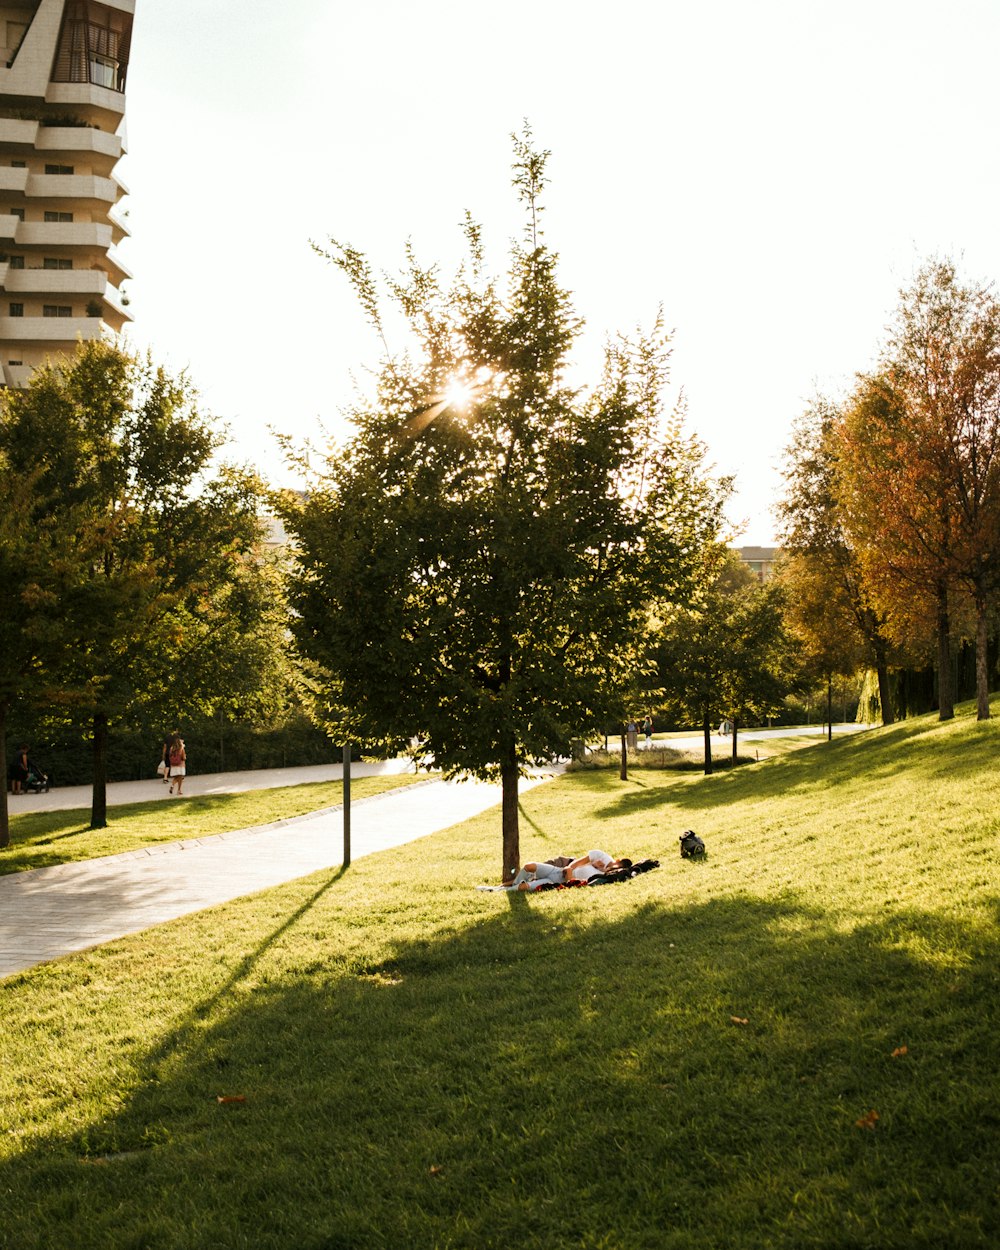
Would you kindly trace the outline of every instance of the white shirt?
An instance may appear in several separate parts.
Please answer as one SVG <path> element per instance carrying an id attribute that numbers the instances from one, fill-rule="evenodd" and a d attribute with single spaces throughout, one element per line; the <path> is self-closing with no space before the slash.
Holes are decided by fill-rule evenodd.
<path id="1" fill-rule="evenodd" d="M 613 857 L 601 850 L 592 850 L 587 853 L 591 862 L 576 869 L 573 874 L 574 878 L 581 880 L 588 880 L 592 877 L 603 873 L 613 861 Z"/>

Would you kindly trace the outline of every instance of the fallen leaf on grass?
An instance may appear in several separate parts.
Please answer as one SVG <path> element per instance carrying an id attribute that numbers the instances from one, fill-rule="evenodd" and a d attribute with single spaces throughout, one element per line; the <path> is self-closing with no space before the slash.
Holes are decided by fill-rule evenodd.
<path id="1" fill-rule="evenodd" d="M 429 1170 L 430 1175 L 439 1175 L 443 1170 L 442 1165 L 432 1165 Z"/>
<path id="2" fill-rule="evenodd" d="M 894 1049 L 891 1054 L 892 1059 L 904 1056 L 908 1053 L 908 1049 L 906 1045 L 903 1045 Z"/>
<path id="3" fill-rule="evenodd" d="M 869 1111 L 855 1122 L 856 1127 L 874 1131 L 876 1124 L 880 1118 L 878 1112 L 873 1109 Z"/>
<path id="4" fill-rule="evenodd" d="M 246 1095 L 235 1095 L 231 1096 L 217 1096 L 217 1103 L 221 1104 L 236 1103 L 245 1103 L 246 1099 Z"/>
<path id="5" fill-rule="evenodd" d="M 742 1018 L 734 1015 L 730 1017 L 732 1023 L 745 1026 L 749 1024 L 749 1018 Z"/>

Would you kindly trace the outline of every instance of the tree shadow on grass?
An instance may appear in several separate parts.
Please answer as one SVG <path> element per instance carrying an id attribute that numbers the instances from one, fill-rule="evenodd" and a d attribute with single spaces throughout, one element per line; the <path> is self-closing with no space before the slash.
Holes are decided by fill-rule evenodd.
<path id="1" fill-rule="evenodd" d="M 525 822 L 535 833 L 539 837 L 546 842 L 550 842 L 553 840 L 549 832 L 540 825 L 526 808 L 520 798 L 518 801 L 518 808 L 519 820 Z"/>
<path id="2" fill-rule="evenodd" d="M 302 886 L 282 923 L 220 971 L 214 990 L 144 1056 L 114 1111 L 73 1138 L 48 1140 L 0 1167 L 6 1210 L 0 1241 L 5 1250 L 72 1244 L 75 1250 L 176 1250 L 187 1247 L 323 1250 L 560 1247 L 719 1247 L 783 1247 L 987 1245 L 998 1227 L 995 1078 L 1000 1051 L 995 1021 L 998 955 L 997 901 L 965 922 L 913 910 L 849 927 L 804 899 L 719 898 L 674 908 L 661 901 L 652 875 L 627 886 L 523 897 L 444 936 L 401 941 L 384 931 L 341 956 L 333 946 L 345 921 L 331 879 Z M 634 891 L 631 911 L 616 910 L 619 890 Z"/>

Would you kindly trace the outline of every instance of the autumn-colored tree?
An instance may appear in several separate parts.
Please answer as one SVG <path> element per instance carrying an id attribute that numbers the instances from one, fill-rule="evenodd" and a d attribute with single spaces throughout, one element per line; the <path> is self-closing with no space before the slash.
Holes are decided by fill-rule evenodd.
<path id="1" fill-rule="evenodd" d="M 894 716 L 889 687 L 890 636 L 888 612 L 878 603 L 844 501 L 840 408 L 821 395 L 813 400 L 794 423 L 791 441 L 785 452 L 784 470 L 785 492 L 776 508 L 780 539 L 785 558 L 779 576 L 787 597 L 790 627 L 804 649 L 804 660 L 829 679 L 857 664 L 868 664 L 877 675 L 883 724 L 891 724 Z"/>
<path id="2" fill-rule="evenodd" d="M 930 260 L 919 269 L 911 286 L 904 290 L 876 373 L 862 377 L 840 425 L 844 490 L 853 528 L 870 569 L 892 574 L 898 583 L 934 598 L 937 609 L 939 706 L 942 720 L 954 715 L 950 675 L 950 647 L 954 593 L 969 595 L 975 611 L 977 709 L 980 720 L 989 717 L 987 650 L 990 605 L 1000 581 L 1000 303 L 987 285 L 963 282 L 951 260 Z"/>

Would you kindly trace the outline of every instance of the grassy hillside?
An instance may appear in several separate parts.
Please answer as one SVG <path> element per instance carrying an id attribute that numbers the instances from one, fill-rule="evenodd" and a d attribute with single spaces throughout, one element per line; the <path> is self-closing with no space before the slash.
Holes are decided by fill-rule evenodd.
<path id="1" fill-rule="evenodd" d="M 997 846 L 1000 726 L 965 716 L 946 726 L 924 719 L 710 777 L 645 772 L 622 784 L 613 773 L 578 773 L 534 790 L 523 799 L 523 857 L 593 848 L 660 857 L 662 868 L 626 885 L 515 896 L 474 891 L 495 872 L 500 830 L 496 812 L 338 873 L 323 873 L 5 981 L 0 1067 L 0 1248 L 172 1250 L 207 1247 L 310 1250 L 538 1247 L 598 1250 L 990 1247 L 1000 1239 L 1000 1183 L 997 1014 L 1000 895 Z M 679 860 L 676 837 L 688 826 L 702 833 L 711 854 L 701 865 Z"/>

